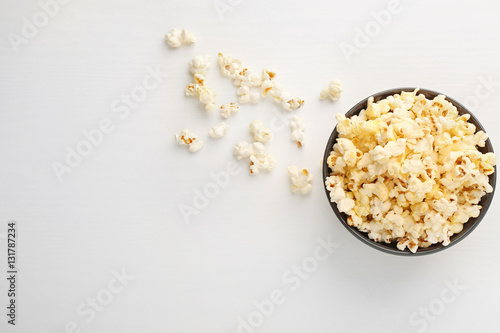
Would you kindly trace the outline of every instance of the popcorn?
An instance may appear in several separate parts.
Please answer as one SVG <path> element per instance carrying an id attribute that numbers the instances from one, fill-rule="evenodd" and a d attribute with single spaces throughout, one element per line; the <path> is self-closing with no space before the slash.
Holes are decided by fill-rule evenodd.
<path id="1" fill-rule="evenodd" d="M 300 190 L 303 196 L 312 190 L 312 185 L 311 183 L 314 177 L 311 173 L 306 169 L 299 170 L 297 166 L 290 166 L 287 168 L 291 183 L 291 191 L 294 192 Z"/>
<path id="2" fill-rule="evenodd" d="M 275 73 L 265 68 L 262 72 L 261 94 L 264 96 L 271 96 L 276 103 L 280 103 L 285 111 L 291 111 L 299 108 L 303 105 L 304 101 L 299 98 L 295 97 L 291 97 L 288 93 L 284 92 L 283 88 L 275 83 L 274 79 L 276 75 Z"/>
<path id="3" fill-rule="evenodd" d="M 193 57 L 189 64 L 189 69 L 192 74 L 197 74 L 206 75 L 209 65 L 210 56 L 208 55 L 201 55 Z"/>
<path id="4" fill-rule="evenodd" d="M 320 99 L 330 98 L 332 100 L 330 101 L 335 101 L 339 99 L 341 94 L 343 90 L 343 88 L 339 80 L 335 79 L 330 82 L 329 86 L 321 91 L 320 95 Z"/>
<path id="5" fill-rule="evenodd" d="M 174 136 L 177 143 L 182 146 L 187 146 L 190 152 L 194 152 L 193 153 L 198 151 L 204 147 L 204 141 L 201 140 L 199 136 L 193 133 L 188 129 L 183 129 L 179 134 L 175 134 Z"/>
<path id="6" fill-rule="evenodd" d="M 193 33 L 184 29 L 183 28 L 181 35 L 181 37 L 182 43 L 187 44 L 194 44 L 196 41 L 196 39 Z"/>
<path id="7" fill-rule="evenodd" d="M 488 178 L 494 171 L 497 160 L 493 153 L 482 154 L 476 147 L 484 147 L 488 136 L 482 131 L 476 131 L 475 125 L 468 123 L 469 115 L 459 115 L 457 110 L 442 94 L 429 101 L 416 90 L 412 92 L 403 92 L 377 102 L 369 97 L 366 109 L 348 119 L 343 115 L 337 115 L 339 136 L 327 160 L 328 165 L 332 172 L 326 180 L 325 185 L 330 194 L 330 201 L 337 203 L 338 210 L 348 215 L 347 223 L 368 234 L 369 238 L 379 242 L 397 242 L 397 249 L 416 252 L 419 247 L 427 247 L 435 243 L 449 244 L 451 236 L 462 231 L 464 223 L 480 214 L 480 201 L 485 194 L 493 191 Z"/>
<path id="8" fill-rule="evenodd" d="M 223 76 L 235 78 L 237 72 L 238 73 L 242 68 L 242 63 L 240 59 L 237 59 L 230 55 L 225 55 L 221 53 L 218 54 L 218 59 L 217 59 L 221 72 Z"/>
<path id="9" fill-rule="evenodd" d="M 221 112 L 221 116 L 223 119 L 227 119 L 228 118 L 233 114 L 238 112 L 240 108 L 239 107 L 237 103 L 225 103 L 220 106 Z"/>
<path id="10" fill-rule="evenodd" d="M 352 199 L 348 198 L 344 198 L 338 201 L 340 202 L 337 203 L 339 211 L 342 212 L 346 213 L 350 211 L 354 208 L 355 204 L 355 201 Z"/>
<path id="11" fill-rule="evenodd" d="M 233 153 L 236 157 L 238 160 L 243 159 L 250 158 L 250 156 L 254 154 L 254 150 L 252 144 L 247 142 L 248 141 L 244 141 L 237 143 L 233 151 Z"/>
<path id="12" fill-rule="evenodd" d="M 215 98 L 216 94 L 215 90 L 212 89 L 205 85 L 204 80 L 204 76 L 200 74 L 194 74 L 194 82 L 190 84 L 186 87 L 185 92 L 187 96 L 195 96 L 201 102 L 205 105 L 205 110 L 208 112 L 213 112 L 216 108 L 215 103 L 216 99 Z"/>
<path id="13" fill-rule="evenodd" d="M 291 133 L 291 140 L 297 142 L 297 145 L 299 148 L 303 146 L 305 138 L 304 137 L 304 132 L 305 128 L 304 121 L 303 119 L 297 116 L 294 116 L 292 120 L 290 121 Z"/>
<path id="14" fill-rule="evenodd" d="M 265 170 L 270 171 L 274 169 L 275 165 L 275 160 L 273 156 L 265 150 L 264 145 L 258 142 L 253 143 L 254 154 L 250 156 L 250 174 L 254 175 L 255 174 L 259 174 L 261 170 Z"/>
<path id="15" fill-rule="evenodd" d="M 238 101 L 238 102 L 242 104 L 249 103 L 255 104 L 259 102 L 260 98 L 259 94 L 255 92 L 251 92 L 249 86 L 244 85 L 237 89 L 237 95 L 239 96 Z"/>
<path id="16" fill-rule="evenodd" d="M 165 36 L 165 38 L 169 46 L 175 48 L 179 47 L 183 44 L 193 44 L 196 40 L 194 34 L 184 29 L 182 31 L 178 29 L 173 29 L 170 31 Z"/>
<path id="17" fill-rule="evenodd" d="M 251 144 L 245 141 L 237 143 L 233 151 L 233 155 L 235 155 L 238 160 L 243 159 L 248 159 L 250 162 L 249 170 L 251 175 L 259 174 L 261 170 L 265 170 L 270 171 L 274 169 L 276 163 L 274 157 L 269 153 L 265 149 L 264 145 L 259 142 L 255 142 Z"/>
<path id="18" fill-rule="evenodd" d="M 181 31 L 178 29 L 172 29 L 172 30 L 168 32 L 169 33 L 165 35 L 165 38 L 169 46 L 175 48 L 180 47 L 182 43 Z"/>
<path id="19" fill-rule="evenodd" d="M 233 84 L 238 87 L 237 92 L 239 103 L 258 103 L 261 96 L 271 96 L 275 102 L 280 103 L 284 110 L 289 111 L 300 108 L 304 101 L 296 97 L 292 97 L 285 93 L 281 87 L 275 84 L 274 79 L 276 74 L 266 69 L 263 70 L 261 75 L 253 72 L 247 68 L 243 67 L 241 60 L 229 55 L 225 55 L 219 52 L 218 57 L 218 63 L 222 75 L 233 79 Z M 260 87 L 261 93 L 251 91 L 253 87 Z"/>
<path id="20" fill-rule="evenodd" d="M 259 120 L 255 120 L 250 123 L 249 127 L 255 141 L 263 143 L 266 143 L 272 139 L 273 135 L 272 131 L 269 129 L 264 127 L 264 126 L 263 122 Z"/>
<path id="21" fill-rule="evenodd" d="M 226 123 L 225 122 L 221 122 L 216 125 L 209 131 L 208 135 L 213 138 L 220 138 L 226 135 L 228 130 L 228 127 Z"/>

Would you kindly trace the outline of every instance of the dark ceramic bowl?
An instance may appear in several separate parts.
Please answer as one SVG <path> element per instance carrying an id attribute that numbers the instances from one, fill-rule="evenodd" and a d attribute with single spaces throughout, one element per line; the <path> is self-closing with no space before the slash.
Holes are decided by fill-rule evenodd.
<path id="1" fill-rule="evenodd" d="M 454 235 L 450 238 L 451 242 L 448 246 L 444 246 L 440 243 L 432 245 L 426 248 L 418 248 L 415 254 L 406 249 L 402 251 L 396 248 L 396 241 L 389 244 L 374 241 L 368 238 L 368 234 L 360 231 L 355 227 L 347 225 L 347 215 L 338 211 L 337 204 L 330 201 L 329 191 L 325 188 L 326 195 L 334 212 L 344 227 L 348 229 L 351 234 L 364 243 L 374 248 L 387 253 L 406 256 L 415 256 L 429 254 L 441 251 L 454 245 L 463 239 L 473 231 L 484 217 L 492 201 L 495 189 L 496 179 L 496 166 L 495 172 L 489 176 L 489 181 L 494 191 L 485 195 L 479 203 L 482 207 L 480 214 L 477 218 L 471 218 L 464 225 L 463 230 L 459 233 Z M 327 159 L 335 144 L 338 134 L 335 127 L 328 141 L 325 151 L 323 163 L 323 185 L 331 171 L 328 166 Z M 465 114 L 470 114 L 469 122 L 475 125 L 478 131 L 482 130 L 486 132 L 475 116 L 462 105 L 453 99 L 446 97 L 446 99 L 456 106 L 460 115 Z M 399 94 L 403 91 L 413 92 L 416 88 L 399 88 L 383 91 L 373 95 L 375 102 L 384 99 L 390 95 Z M 348 118 L 359 113 L 362 109 L 366 109 L 369 96 L 357 104 L 344 115 Z M 427 99 L 432 99 L 441 93 L 425 89 L 420 89 L 418 94 L 423 94 Z M 487 139 L 485 147 L 477 147 L 482 153 L 493 152 L 493 148 L 490 139 Z"/>

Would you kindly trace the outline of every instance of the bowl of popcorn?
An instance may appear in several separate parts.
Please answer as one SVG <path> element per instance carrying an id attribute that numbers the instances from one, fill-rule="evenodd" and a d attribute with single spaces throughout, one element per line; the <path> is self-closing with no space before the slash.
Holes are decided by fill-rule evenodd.
<path id="1" fill-rule="evenodd" d="M 345 114 L 336 115 L 338 123 L 331 135 L 326 147 L 323 164 L 323 177 L 327 196 L 333 210 L 343 225 L 357 238 L 366 244 L 387 253 L 402 255 L 422 255 L 440 251 L 457 243 L 473 231 L 485 215 L 492 201 L 496 180 L 496 160 L 491 143 L 481 124 L 469 111 L 455 100 L 433 91 L 413 88 L 400 88 L 380 92 L 361 101 Z"/>

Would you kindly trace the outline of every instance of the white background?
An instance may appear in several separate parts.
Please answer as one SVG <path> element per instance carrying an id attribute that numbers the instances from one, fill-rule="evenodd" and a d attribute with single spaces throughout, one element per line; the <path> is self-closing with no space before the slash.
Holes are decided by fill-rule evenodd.
<path id="1" fill-rule="evenodd" d="M 499 5 L 498 1 L 401 1 L 400 12 L 348 61 L 339 47 L 343 42 L 353 45 L 357 30 L 375 22 L 371 12 L 387 9 L 388 1 L 233 1 L 234 6 L 219 16 L 212 1 L 165 1 L 72 1 L 59 7 L 58 14 L 16 50 L 9 40 L 9 32 L 22 36 L 23 16 L 29 20 L 41 10 L 37 0 L 0 0 L 0 233 L 4 237 L 9 219 L 18 221 L 18 325 L 6 325 L 7 283 L 0 272 L 0 332 L 64 332 L 67 323 L 74 321 L 82 332 L 237 332 L 239 317 L 246 318 L 257 310 L 254 303 L 269 299 L 272 289 L 282 290 L 286 299 L 259 326 L 242 332 L 462 332 L 498 330 L 500 287 L 499 210 L 496 199 L 480 226 L 461 243 L 435 255 L 411 258 L 383 254 L 359 242 L 339 223 L 329 205 L 322 186 L 320 162 L 326 142 L 336 122 L 334 117 L 369 95 L 392 87 L 415 86 L 439 91 L 464 103 L 478 90 L 487 95 L 480 78 L 500 82 Z M 265 66 L 277 71 L 277 79 L 287 91 L 307 101 L 297 113 L 307 121 L 307 144 L 300 150 L 290 141 L 288 127 L 278 131 L 267 147 L 278 159 L 275 171 L 251 177 L 240 160 L 241 172 L 188 223 L 179 212 L 180 204 L 191 205 L 195 191 L 211 181 L 210 173 L 224 170 L 236 141 L 249 140 L 248 123 L 255 118 L 267 122 L 280 116 L 280 107 L 267 100 L 257 105 L 243 105 L 239 113 L 229 119 L 230 133 L 220 141 L 207 138 L 207 147 L 194 155 L 174 143 L 173 134 L 187 127 L 204 136 L 220 119 L 219 113 L 206 114 L 201 104 L 182 92 L 191 79 L 186 65 L 193 55 L 210 54 L 213 62 L 206 82 L 219 92 L 217 104 L 236 101 L 235 87 L 219 73 L 215 59 L 220 51 L 240 57 L 246 66 L 259 72 Z M 96 129 L 102 118 L 110 118 L 115 130 L 60 182 L 52 168 L 53 162 L 65 163 L 67 145 L 73 148 L 85 138 L 81 131 Z M 149 65 L 169 74 L 124 120 L 110 110 L 113 102 L 143 82 Z M 283 278 L 292 265 L 300 265 L 328 235 L 340 246 L 306 278 L 295 292 Z M 135 277 L 92 319 L 77 314 L 77 308 L 89 298 L 105 294 L 108 283 L 113 281 L 113 269 Z M 499 82 L 491 95 L 481 98 L 474 111 L 495 144 L 500 141 Z M 305 197 L 290 192 L 286 166 L 308 167 L 315 176 L 313 193 Z M 172 27 L 187 28 L 195 33 L 199 41 L 193 45 L 170 50 L 162 38 Z M 339 102 L 319 101 L 319 92 L 334 78 L 340 78 L 345 90 Z M 445 281 L 468 286 L 442 310 L 441 293 L 452 297 Z M 441 313 L 426 322 L 417 311 L 431 305 Z M 0 270 L 6 271 L 5 238 L 1 238 Z M 410 324 L 412 315 L 421 322 Z"/>

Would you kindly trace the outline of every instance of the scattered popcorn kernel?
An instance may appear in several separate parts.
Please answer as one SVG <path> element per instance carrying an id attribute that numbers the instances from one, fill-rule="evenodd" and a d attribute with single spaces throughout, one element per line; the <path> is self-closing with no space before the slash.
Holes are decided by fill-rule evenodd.
<path id="1" fill-rule="evenodd" d="M 201 140 L 199 136 L 193 133 L 188 129 L 183 129 L 179 134 L 175 134 L 175 140 L 179 145 L 183 146 L 187 146 L 190 152 L 194 152 L 193 153 L 198 151 L 204 147 L 204 141 Z"/>
<path id="2" fill-rule="evenodd" d="M 187 96 L 195 96 L 201 102 L 205 105 L 205 110 L 208 112 L 212 112 L 216 110 L 215 101 L 216 103 L 216 92 L 212 89 L 205 85 L 204 80 L 204 76 L 200 74 L 194 74 L 194 82 L 190 84 L 186 87 L 185 92 Z"/>
<path id="3" fill-rule="evenodd" d="M 250 174 L 254 175 L 260 173 L 260 170 L 265 170 L 270 171 L 274 169 L 275 165 L 275 160 L 273 156 L 265 150 L 265 148 L 263 144 L 259 142 L 254 142 L 253 145 L 254 154 L 250 155 Z"/>
<path id="4" fill-rule="evenodd" d="M 179 47 L 183 44 L 192 44 L 195 42 L 195 38 L 194 34 L 184 29 L 182 31 L 178 29 L 173 29 L 170 31 L 165 36 L 165 38 L 169 46 L 175 48 Z"/>
<path id="5" fill-rule="evenodd" d="M 273 135 L 272 131 L 264 126 L 263 122 L 259 120 L 255 120 L 250 123 L 249 127 L 255 141 L 263 143 L 266 143 L 272 139 Z"/>
<path id="6" fill-rule="evenodd" d="M 300 190 L 303 196 L 312 190 L 312 185 L 311 183 L 314 177 L 306 168 L 301 170 L 296 166 L 288 166 L 288 173 L 290 178 L 291 186 L 291 191 L 294 192 Z"/>
<path id="7" fill-rule="evenodd" d="M 216 125 L 209 131 L 208 135 L 213 138 L 219 138 L 223 137 L 227 134 L 228 128 L 227 124 L 225 122 L 221 122 Z"/>
<path id="8" fill-rule="evenodd" d="M 303 119 L 297 116 L 294 116 L 292 120 L 290 121 L 291 133 L 291 140 L 297 142 L 297 145 L 300 149 L 304 144 L 304 132 L 305 128 L 304 121 Z"/>
<path id="9" fill-rule="evenodd" d="M 168 32 L 165 36 L 165 38 L 169 46 L 175 48 L 180 47 L 182 43 L 181 38 L 181 31 L 178 29 L 172 29 L 172 30 Z"/>
<path id="10" fill-rule="evenodd" d="M 269 153 L 265 149 L 264 145 L 259 142 L 255 142 L 251 144 L 245 141 L 236 144 L 233 153 L 238 160 L 243 159 L 248 159 L 250 162 L 249 171 L 251 175 L 259 174 L 261 170 L 265 170 L 269 171 L 274 169 L 276 163 L 274 157 Z"/>
<path id="11" fill-rule="evenodd" d="M 243 141 L 238 143 L 237 143 L 233 151 L 234 156 L 236 156 L 238 160 L 246 158 L 250 158 L 250 156 L 254 153 L 252 144 L 247 142 L 248 141 Z"/>
<path id="12" fill-rule="evenodd" d="M 480 201 L 485 194 L 494 191 L 487 176 L 493 173 L 497 160 L 493 153 L 482 154 L 476 147 L 484 147 L 488 138 L 487 134 L 468 123 L 469 115 L 459 115 L 456 107 L 441 94 L 430 101 L 417 91 L 403 92 L 376 102 L 369 97 L 366 109 L 348 119 L 343 114 L 337 115 L 337 126 L 338 138 L 327 160 L 331 172 L 325 183 L 331 201 L 337 203 L 338 210 L 348 215 L 347 223 L 368 234 L 369 238 L 379 242 L 397 242 L 397 248 L 415 253 L 419 247 L 424 248 L 436 243 L 449 244 L 451 236 L 462 231 L 464 223 L 480 214 Z"/>
<path id="13" fill-rule="evenodd" d="M 197 74 L 206 75 L 207 71 L 209 67 L 210 56 L 208 55 L 199 55 L 194 57 L 193 58 L 189 64 L 189 69 L 192 74 Z"/>
<path id="14" fill-rule="evenodd" d="M 255 104 L 259 102 L 260 100 L 260 94 L 255 92 L 251 92 L 250 87 L 244 85 L 237 89 L 238 101 L 239 103 L 243 104 L 250 103 Z"/>
<path id="15" fill-rule="evenodd" d="M 183 44 L 192 44 L 196 42 L 196 39 L 193 33 L 184 29 L 183 28 L 181 35 L 181 40 Z"/>
<path id="16" fill-rule="evenodd" d="M 240 108 L 239 107 L 237 103 L 224 103 L 226 104 L 222 104 L 220 108 L 221 110 L 221 117 L 225 119 L 229 118 L 231 115 L 239 111 Z"/>
<path id="17" fill-rule="evenodd" d="M 335 79 L 330 82 L 329 86 L 321 91 L 320 95 L 320 99 L 330 98 L 332 100 L 330 101 L 335 101 L 339 99 L 343 90 L 343 88 L 339 80 Z"/>

